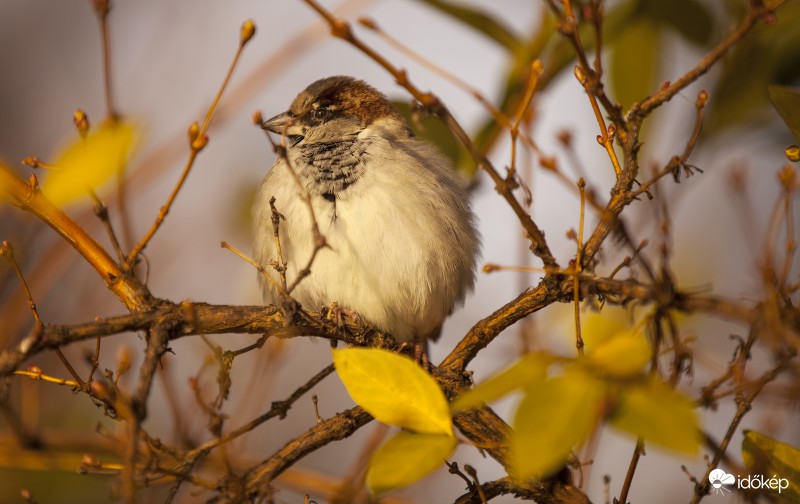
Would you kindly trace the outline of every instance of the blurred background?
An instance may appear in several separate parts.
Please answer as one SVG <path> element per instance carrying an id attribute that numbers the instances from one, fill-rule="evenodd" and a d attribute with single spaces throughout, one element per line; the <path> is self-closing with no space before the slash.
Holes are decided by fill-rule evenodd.
<path id="1" fill-rule="evenodd" d="M 138 147 L 125 175 L 129 228 L 127 250 L 146 232 L 175 184 L 188 154 L 185 129 L 205 115 L 236 50 L 241 22 L 252 17 L 258 33 L 246 48 L 209 131 L 210 139 L 140 267 L 154 296 L 222 304 L 260 304 L 254 268 L 219 246 L 221 240 L 249 252 L 249 207 L 253 193 L 276 157 L 262 131 L 249 122 L 256 109 L 267 117 L 285 110 L 296 94 L 316 79 L 341 73 L 361 78 L 399 102 L 410 103 L 410 96 L 382 69 L 346 43 L 331 37 L 326 24 L 301 0 L 215 2 L 140 0 L 113 2 L 109 18 L 114 96 L 118 111 L 141 128 Z M 704 170 L 678 184 L 665 177 L 652 201 L 644 197 L 624 213 L 633 239 L 650 241 L 645 254 L 658 262 L 658 244 L 668 242 L 674 273 L 681 287 L 753 302 L 762 290 L 758 267 L 769 249 L 764 240 L 780 188 L 775 174 L 786 162 L 782 149 L 795 141 L 767 99 L 766 84 L 797 85 L 800 72 L 800 2 L 789 1 L 771 26 L 761 25 L 718 66 L 659 110 L 648 123 L 640 164 L 647 173 L 682 152 L 693 129 L 697 93 L 704 88 L 711 94 L 702 135 L 690 163 Z M 452 74 L 500 108 L 519 99 L 531 60 L 540 58 L 546 70 L 533 101 L 528 130 L 545 155 L 555 156 L 564 175 L 573 182 L 581 175 L 603 203 L 614 178 L 605 150 L 596 143 L 597 123 L 583 89 L 573 76 L 573 53 L 556 32 L 544 1 L 345 0 L 320 2 L 345 19 L 371 18 L 381 30 L 438 67 L 433 69 L 372 31 L 357 27 L 357 33 L 392 62 L 406 69 L 413 83 L 438 95 L 500 170 L 510 164 L 510 141 L 477 99 L 442 73 Z M 71 115 L 79 107 L 98 125 L 105 115 L 100 35 L 90 1 L 2 0 L 0 10 L 0 159 L 26 178 L 32 170 L 19 162 L 28 155 L 51 160 L 75 134 Z M 110 476 L 75 474 L 83 452 L 115 461 L 105 435 L 96 433 L 97 422 L 112 433 L 119 428 L 84 396 L 52 384 L 13 377 L 5 384 L 0 430 L 0 502 L 18 502 L 20 489 L 29 488 L 39 502 L 107 502 Z M 745 13 L 747 1 L 625 0 L 605 2 L 605 81 L 610 95 L 626 108 L 691 68 Z M 126 312 L 90 267 L 48 228 L 10 205 L 0 205 L 0 239 L 11 241 L 44 323 L 77 323 Z M 261 350 L 238 357 L 233 368 L 231 398 L 225 403 L 226 430 L 245 423 L 285 397 L 331 361 L 327 342 L 297 337 L 290 341 L 269 340 Z M 150 398 L 146 430 L 170 443 L 187 446 L 209 439 L 206 420 L 187 382 L 194 377 L 210 402 L 216 392 L 216 365 L 208 345 L 195 336 L 174 341 Z M 464 178 L 474 182 L 473 201 L 484 242 L 482 263 L 539 267 L 528 254 L 520 225 L 486 176 L 477 172 L 462 151 L 449 150 Z M 546 349 L 569 355 L 574 345 L 570 305 L 546 309 L 509 329 L 472 363 L 477 382 L 506 367 L 529 349 Z M 532 192 L 532 213 L 562 266 L 576 250 L 566 232 L 578 227 L 579 205 L 575 190 L 538 166 L 542 156 L 523 148 L 517 162 Z M 344 442 L 334 443 L 305 458 L 278 485 L 277 502 L 301 502 L 306 491 L 322 503 L 330 486 L 357 472 L 363 448 L 377 433 L 372 424 Z M 506 271 L 479 275 L 475 292 L 445 326 L 442 339 L 431 347 L 431 362 L 438 363 L 473 324 L 537 282 L 538 274 Z M 651 448 L 640 463 L 630 497 L 633 502 L 667 503 L 688 501 L 694 489 L 680 465 L 701 476 L 706 462 Z M 681 321 L 681 333 L 695 338 L 695 374 L 685 389 L 692 395 L 724 370 L 744 329 L 717 319 L 690 317 Z M 241 468 L 263 459 L 315 423 L 310 397 L 293 406 L 286 420 L 268 422 L 230 446 Z M 610 495 L 618 495 L 635 441 L 613 431 L 603 431 L 592 464 L 584 468 L 581 485 L 595 503 L 604 501 L 603 476 L 610 476 Z M 781 385 L 758 400 L 741 427 L 753 428 L 796 446 L 800 441 L 796 401 Z M 34 324 L 13 269 L 3 261 L 0 265 L 0 349 L 16 345 Z M 461 479 L 442 471 L 392 496 L 399 502 L 451 502 L 465 491 Z M 103 339 L 99 368 L 115 370 L 127 358 L 134 366 L 120 384 L 132 387 L 144 348 L 142 335 L 130 334 Z M 326 417 L 353 405 L 335 374 L 317 386 L 320 416 Z M 463 445 L 452 459 L 475 466 L 482 482 L 504 476 L 501 466 Z M 109 243 L 87 197 L 66 208 L 102 244 Z M 735 409 L 733 401 L 701 414 L 707 431 L 721 439 Z M 607 240 L 598 272 L 608 274 L 629 251 Z M 14 433 L 18 421 L 52 450 L 22 450 Z M 93 342 L 67 347 L 67 356 L 84 375 Z M 253 335 L 209 336 L 224 349 L 237 349 L 256 341 Z M 117 230 L 122 226 L 113 181 L 101 191 Z M 31 361 L 49 375 L 68 377 L 62 365 L 50 354 Z M 204 501 L 210 497 L 183 485 L 179 502 Z M 496 404 L 496 411 L 508 420 L 516 403 L 514 397 Z M 664 238 L 660 218 L 667 207 L 672 235 Z M 729 453 L 740 462 L 741 434 L 735 435 Z M 450 141 L 433 126 L 426 131 L 447 148 Z M 735 497 L 711 495 L 709 503 L 735 502 Z M 153 499 L 163 499 L 166 487 L 147 490 Z M 587 214 L 587 230 L 597 216 Z"/>

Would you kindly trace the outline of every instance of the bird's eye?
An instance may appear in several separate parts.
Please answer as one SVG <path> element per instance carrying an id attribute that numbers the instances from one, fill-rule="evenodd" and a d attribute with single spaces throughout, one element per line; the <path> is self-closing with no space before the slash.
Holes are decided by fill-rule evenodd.
<path id="1" fill-rule="evenodd" d="M 324 120 L 328 115 L 328 110 L 324 108 L 318 108 L 313 111 L 313 117 L 316 119 L 320 120 Z"/>

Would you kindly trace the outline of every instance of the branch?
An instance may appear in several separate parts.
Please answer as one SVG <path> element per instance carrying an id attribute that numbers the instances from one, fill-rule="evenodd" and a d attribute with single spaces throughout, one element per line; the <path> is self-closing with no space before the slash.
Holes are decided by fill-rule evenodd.
<path id="1" fill-rule="evenodd" d="M 527 483 L 523 482 L 517 482 L 509 478 L 503 478 L 482 484 L 481 488 L 486 500 L 490 500 L 496 497 L 510 494 L 518 498 L 525 500 L 534 500 L 538 503 L 559 502 L 576 504 L 585 502 L 589 502 L 587 497 L 573 486 L 565 486 L 555 487 L 553 493 L 548 498 L 544 498 L 537 492 L 531 489 Z M 469 492 L 457 498 L 453 504 L 482 504 L 481 497 L 475 492 Z"/>
<path id="2" fill-rule="evenodd" d="M 679 78 L 660 90 L 655 94 L 633 105 L 628 113 L 628 120 L 638 125 L 653 111 L 707 72 L 710 68 L 726 54 L 728 50 L 741 40 L 748 34 L 758 21 L 771 14 L 784 4 L 786 0 L 776 0 L 771 2 L 749 1 L 750 8 L 739 26 L 719 43 L 704 57 L 698 63 L 695 67 Z"/>
<path id="3" fill-rule="evenodd" d="M 372 416 L 358 406 L 347 410 L 317 424 L 302 435 L 288 443 L 269 458 L 249 471 L 245 477 L 245 492 L 248 496 L 258 494 L 263 487 L 268 484 L 300 458 L 334 441 L 345 439 L 372 420 Z M 220 502 L 239 502 L 225 498 L 229 495 L 223 495 Z M 238 480 L 233 484 L 239 484 Z"/>
<path id="4" fill-rule="evenodd" d="M 245 46 L 252 38 L 255 32 L 255 26 L 251 19 L 244 22 L 241 28 L 239 45 L 222 83 L 214 99 L 207 112 L 202 125 L 192 124 L 189 129 L 190 154 L 178 181 L 170 194 L 166 203 L 161 208 L 149 230 L 129 254 L 126 261 L 126 270 L 131 271 L 138 256 L 146 247 L 161 225 L 189 174 L 199 153 L 207 145 L 208 139 L 207 132 L 215 111 L 236 67 Z"/>
<path id="5" fill-rule="evenodd" d="M 131 407 L 139 422 L 145 419 L 147 415 L 147 400 L 149 396 L 154 376 L 160 363 L 160 359 L 168 349 L 167 344 L 174 329 L 179 324 L 175 322 L 168 324 L 157 319 L 152 329 L 148 331 L 147 343 L 144 361 L 140 368 L 139 380 L 134 393 L 131 399 Z"/>
<path id="6" fill-rule="evenodd" d="M 46 198 L 37 187 L 34 177 L 31 183 L 26 183 L 15 174 L 6 166 L 0 163 L 0 190 L 6 192 L 14 204 L 38 217 L 64 238 L 100 275 L 106 285 L 123 303 L 128 309 L 135 312 L 146 311 L 154 307 L 156 303 L 146 287 L 137 280 L 126 275 L 103 247 L 98 243 L 71 218 Z"/>
<path id="7" fill-rule="evenodd" d="M 38 338 L 26 337 L 18 347 L 0 353 L 0 376 L 7 375 L 28 359 L 45 350 L 57 348 L 72 343 L 120 333 L 146 330 L 161 324 L 174 328 L 169 335 L 169 341 L 188 335 L 236 333 L 241 334 L 268 334 L 283 337 L 305 335 L 340 341 L 350 344 L 383 348 L 399 348 L 392 338 L 375 330 L 362 321 L 345 318 L 346 327 L 341 331 L 328 323 L 321 314 L 311 312 L 310 317 L 289 321 L 276 306 L 246 306 L 212 305 L 201 303 L 185 303 L 180 305 L 162 300 L 158 309 L 109 318 L 79 325 L 51 325 L 44 328 L 44 337 Z"/>
<path id="8" fill-rule="evenodd" d="M 88 323 L 73 325 L 50 325 L 44 328 L 45 337 L 37 338 L 26 337 L 18 347 L 0 353 L 0 376 L 7 375 L 28 359 L 41 352 L 73 343 L 121 333 L 147 330 L 160 323 L 174 327 L 168 340 L 195 334 L 267 334 L 281 337 L 314 336 L 354 345 L 396 349 L 398 345 L 391 337 L 376 330 L 362 321 L 347 316 L 345 329 L 341 330 L 329 324 L 321 313 L 310 312 L 308 316 L 290 321 L 276 306 L 240 306 L 191 303 L 177 304 L 159 299 L 159 308 L 148 311 L 101 319 Z M 504 330 L 522 318 L 557 301 L 572 302 L 572 278 L 565 277 L 562 284 L 551 288 L 545 283 L 527 291 L 478 322 L 462 339 L 439 366 L 448 371 L 463 371 L 479 352 Z M 678 291 L 673 294 L 672 305 L 679 311 L 705 313 L 747 324 L 756 324 L 762 317 L 760 304 L 752 307 L 719 297 L 690 295 Z M 633 280 L 619 280 L 580 275 L 581 297 L 592 295 L 604 296 L 615 304 L 625 304 L 633 300 L 644 303 L 656 301 L 660 295 L 657 286 L 643 284 Z M 796 331 L 800 331 L 800 316 L 787 323 Z"/>

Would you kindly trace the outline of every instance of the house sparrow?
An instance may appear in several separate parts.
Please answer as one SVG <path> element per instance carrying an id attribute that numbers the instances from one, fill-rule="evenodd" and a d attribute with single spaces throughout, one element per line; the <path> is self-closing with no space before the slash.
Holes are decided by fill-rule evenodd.
<path id="1" fill-rule="evenodd" d="M 473 288 L 480 241 L 464 185 L 447 159 L 432 146 L 414 137 L 405 120 L 384 95 L 360 80 L 342 75 L 315 81 L 297 96 L 287 111 L 262 123 L 264 130 L 285 136 L 288 160 L 311 199 L 318 226 L 329 247 L 319 250 L 310 268 L 311 273 L 298 284 L 291 296 L 307 309 L 335 304 L 350 310 L 399 341 L 419 344 L 438 337 L 443 321 Z M 277 159 L 262 183 L 254 203 L 254 259 L 275 276 L 269 262 L 277 259 L 269 201 L 274 196 L 276 209 L 283 215 L 279 229 L 281 251 L 289 283 L 308 262 L 315 247 L 310 212 L 303 200 L 284 157 Z M 281 299 L 273 284 L 261 280 L 265 301 L 271 303 Z"/>

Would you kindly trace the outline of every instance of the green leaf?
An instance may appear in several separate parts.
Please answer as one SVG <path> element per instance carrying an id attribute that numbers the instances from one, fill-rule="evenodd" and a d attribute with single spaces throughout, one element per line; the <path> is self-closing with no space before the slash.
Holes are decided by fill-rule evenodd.
<path id="1" fill-rule="evenodd" d="M 611 46 L 611 62 L 610 77 L 616 100 L 625 108 L 629 107 L 633 102 L 643 99 L 655 90 L 661 42 L 661 35 L 657 25 L 646 17 L 635 17 L 623 30 Z"/>
<path id="2" fill-rule="evenodd" d="M 687 397 L 654 378 L 648 378 L 646 382 L 627 386 L 622 390 L 620 404 L 610 418 L 610 423 L 617 428 L 637 436 L 641 436 L 647 441 L 674 450 L 690 454 L 696 454 L 699 448 L 700 436 L 697 416 L 692 403 Z"/>
<path id="3" fill-rule="evenodd" d="M 704 46 L 709 43 L 713 29 L 713 18 L 703 4 L 694 0 L 645 0 L 641 5 L 649 18 L 654 22 L 665 24 L 677 32 L 684 38 L 696 44 Z"/>
<path id="4" fill-rule="evenodd" d="M 425 116 L 417 120 L 412 117 L 412 109 L 409 103 L 405 101 L 392 101 L 395 106 L 405 118 L 414 133 L 418 137 L 426 140 L 438 147 L 445 156 L 451 160 L 457 171 L 466 175 L 468 179 L 472 179 L 476 171 L 475 162 L 461 142 L 457 139 L 450 129 L 436 116 Z"/>
<path id="5" fill-rule="evenodd" d="M 137 137 L 137 130 L 131 123 L 120 121 L 106 121 L 98 128 L 91 131 L 83 137 L 77 137 L 56 157 L 55 170 L 46 177 L 41 185 L 43 193 L 56 205 L 61 206 L 88 195 L 89 190 L 98 191 L 112 177 L 122 172 L 133 152 Z"/>
<path id="6" fill-rule="evenodd" d="M 489 403 L 515 390 L 532 385 L 537 382 L 545 379 L 548 366 L 554 361 L 553 357 L 544 353 L 532 353 L 524 356 L 510 367 L 462 394 L 453 401 L 450 409 L 454 412 L 461 411 L 480 406 L 485 403 Z"/>
<path id="7" fill-rule="evenodd" d="M 771 85 L 767 88 L 770 100 L 796 139 L 800 142 L 800 90 L 783 86 Z"/>
<path id="8" fill-rule="evenodd" d="M 637 330 L 628 330 L 619 333 L 593 349 L 587 347 L 587 356 L 586 363 L 595 369 L 612 376 L 619 377 L 629 377 L 639 374 L 645 365 L 650 361 L 652 353 L 651 347 L 644 334 Z"/>
<path id="9" fill-rule="evenodd" d="M 424 3 L 442 12 L 476 30 L 501 45 L 512 52 L 516 51 L 521 42 L 510 30 L 495 18 L 490 16 L 482 11 L 468 6 L 455 4 L 441 0 L 419 0 Z"/>
<path id="10" fill-rule="evenodd" d="M 338 373 L 352 399 L 365 410 L 381 422 L 422 433 L 451 435 L 453 431 L 447 400 L 435 380 L 410 358 L 386 350 L 370 348 L 333 349 L 333 360 Z"/>
<path id="11" fill-rule="evenodd" d="M 796 83 L 800 75 L 800 30 L 796 29 L 800 21 L 800 2 L 787 2 L 777 14 L 775 25 L 754 30 L 750 35 L 734 46 L 726 57 L 723 65 L 716 66 L 720 74 L 713 88 L 709 90 L 710 97 L 708 113 L 704 121 L 703 130 L 704 137 L 747 123 L 747 129 L 762 127 L 765 120 L 771 119 L 764 111 L 769 106 L 768 95 L 765 91 L 765 83 L 784 84 Z M 742 8 L 741 16 L 747 10 Z"/>
<path id="12" fill-rule="evenodd" d="M 575 368 L 567 368 L 562 376 L 534 384 L 529 390 L 521 402 L 514 418 L 510 457 L 513 477 L 524 480 L 533 477 L 544 477 L 559 469 L 565 462 L 574 446 L 579 445 L 584 441 L 597 421 L 602 397 L 602 383 L 586 373 L 581 372 Z"/>
<path id="13" fill-rule="evenodd" d="M 745 430 L 742 446 L 742 455 L 744 464 L 752 474 L 759 474 L 769 478 L 778 478 L 778 486 L 780 490 L 774 489 L 769 495 L 778 498 L 778 502 L 800 502 L 800 450 L 755 431 Z"/>
<path id="14" fill-rule="evenodd" d="M 440 467 L 453 452 L 457 445 L 457 439 L 452 436 L 439 434 L 419 434 L 407 432 L 400 432 L 389 440 L 375 452 L 371 458 L 366 478 L 367 485 L 372 495 L 378 495 L 390 490 L 407 486 L 412 484 Z"/>

